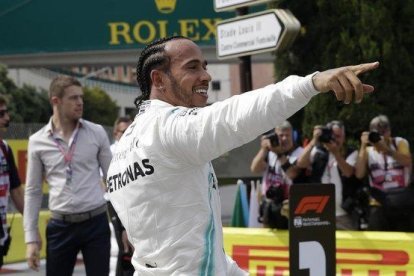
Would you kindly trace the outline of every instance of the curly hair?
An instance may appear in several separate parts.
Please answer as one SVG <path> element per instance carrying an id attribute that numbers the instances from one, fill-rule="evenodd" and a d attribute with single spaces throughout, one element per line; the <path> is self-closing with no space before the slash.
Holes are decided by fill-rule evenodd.
<path id="1" fill-rule="evenodd" d="M 172 40 L 181 39 L 189 39 L 185 37 L 181 36 L 172 36 L 170 37 L 162 38 L 155 41 L 146 46 L 140 55 L 136 69 L 136 77 L 139 87 L 141 90 L 142 94 L 136 98 L 134 102 L 137 107 L 144 101 L 149 99 L 151 90 L 151 78 L 150 74 L 153 69 L 157 69 L 168 70 L 169 66 L 170 58 L 166 55 L 165 51 L 165 47 L 166 43 Z"/>

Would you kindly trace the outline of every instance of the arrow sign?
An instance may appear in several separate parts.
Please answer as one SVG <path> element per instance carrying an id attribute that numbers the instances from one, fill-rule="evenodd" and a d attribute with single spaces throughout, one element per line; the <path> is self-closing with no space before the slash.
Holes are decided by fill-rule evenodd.
<path id="1" fill-rule="evenodd" d="M 275 1 L 273 0 L 215 0 L 214 3 L 214 8 L 216 12 L 231 10 L 238 8 L 238 7 L 256 5 L 261 4 L 266 2 Z"/>
<path id="2" fill-rule="evenodd" d="M 217 55 L 219 59 L 224 59 L 255 54 L 260 53 L 277 50 L 282 50 L 290 47 L 297 35 L 300 29 L 300 23 L 289 10 L 275 9 L 227 20 L 222 21 L 217 24 L 217 38 L 216 43 Z"/>

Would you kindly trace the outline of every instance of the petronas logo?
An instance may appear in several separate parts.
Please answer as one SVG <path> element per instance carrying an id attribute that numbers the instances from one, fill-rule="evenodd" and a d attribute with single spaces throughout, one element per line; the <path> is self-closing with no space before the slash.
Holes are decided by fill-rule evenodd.
<path id="1" fill-rule="evenodd" d="M 160 13 L 168 14 L 173 12 L 175 9 L 177 0 L 155 0 L 155 3 L 157 8 Z"/>

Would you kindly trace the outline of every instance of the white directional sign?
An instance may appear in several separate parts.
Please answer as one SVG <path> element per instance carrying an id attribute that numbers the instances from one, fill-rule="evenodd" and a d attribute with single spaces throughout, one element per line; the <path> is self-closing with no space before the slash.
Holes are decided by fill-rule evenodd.
<path id="1" fill-rule="evenodd" d="M 300 29 L 300 23 L 292 14 L 289 10 L 277 9 L 234 18 L 217 23 L 217 55 L 219 59 L 223 59 L 254 54 L 276 50 L 280 50 L 288 48 L 293 42 Z"/>
<path id="2" fill-rule="evenodd" d="M 260 4 L 267 2 L 273 1 L 275 0 L 215 0 L 214 3 L 214 8 L 217 12 L 222 11 L 235 9 L 239 7 L 246 6 L 248 6 Z"/>

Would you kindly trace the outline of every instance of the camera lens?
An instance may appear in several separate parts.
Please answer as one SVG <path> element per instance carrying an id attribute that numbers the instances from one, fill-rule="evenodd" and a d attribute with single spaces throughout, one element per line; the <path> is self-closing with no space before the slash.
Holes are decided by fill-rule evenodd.
<path id="1" fill-rule="evenodd" d="M 265 138 L 270 140 L 271 146 L 273 147 L 277 147 L 279 145 L 279 141 L 278 137 L 276 133 L 272 133 L 267 135 L 266 134 Z"/>
<path id="2" fill-rule="evenodd" d="M 381 139 L 381 135 L 377 132 L 372 131 L 372 132 L 369 133 L 368 137 L 369 143 L 370 141 L 373 145 L 374 144 L 380 141 Z"/>
<path id="3" fill-rule="evenodd" d="M 333 134 L 332 129 L 327 127 L 324 127 L 320 129 L 322 131 L 320 136 L 319 137 L 319 141 L 323 143 L 328 143 L 333 140 Z"/>

